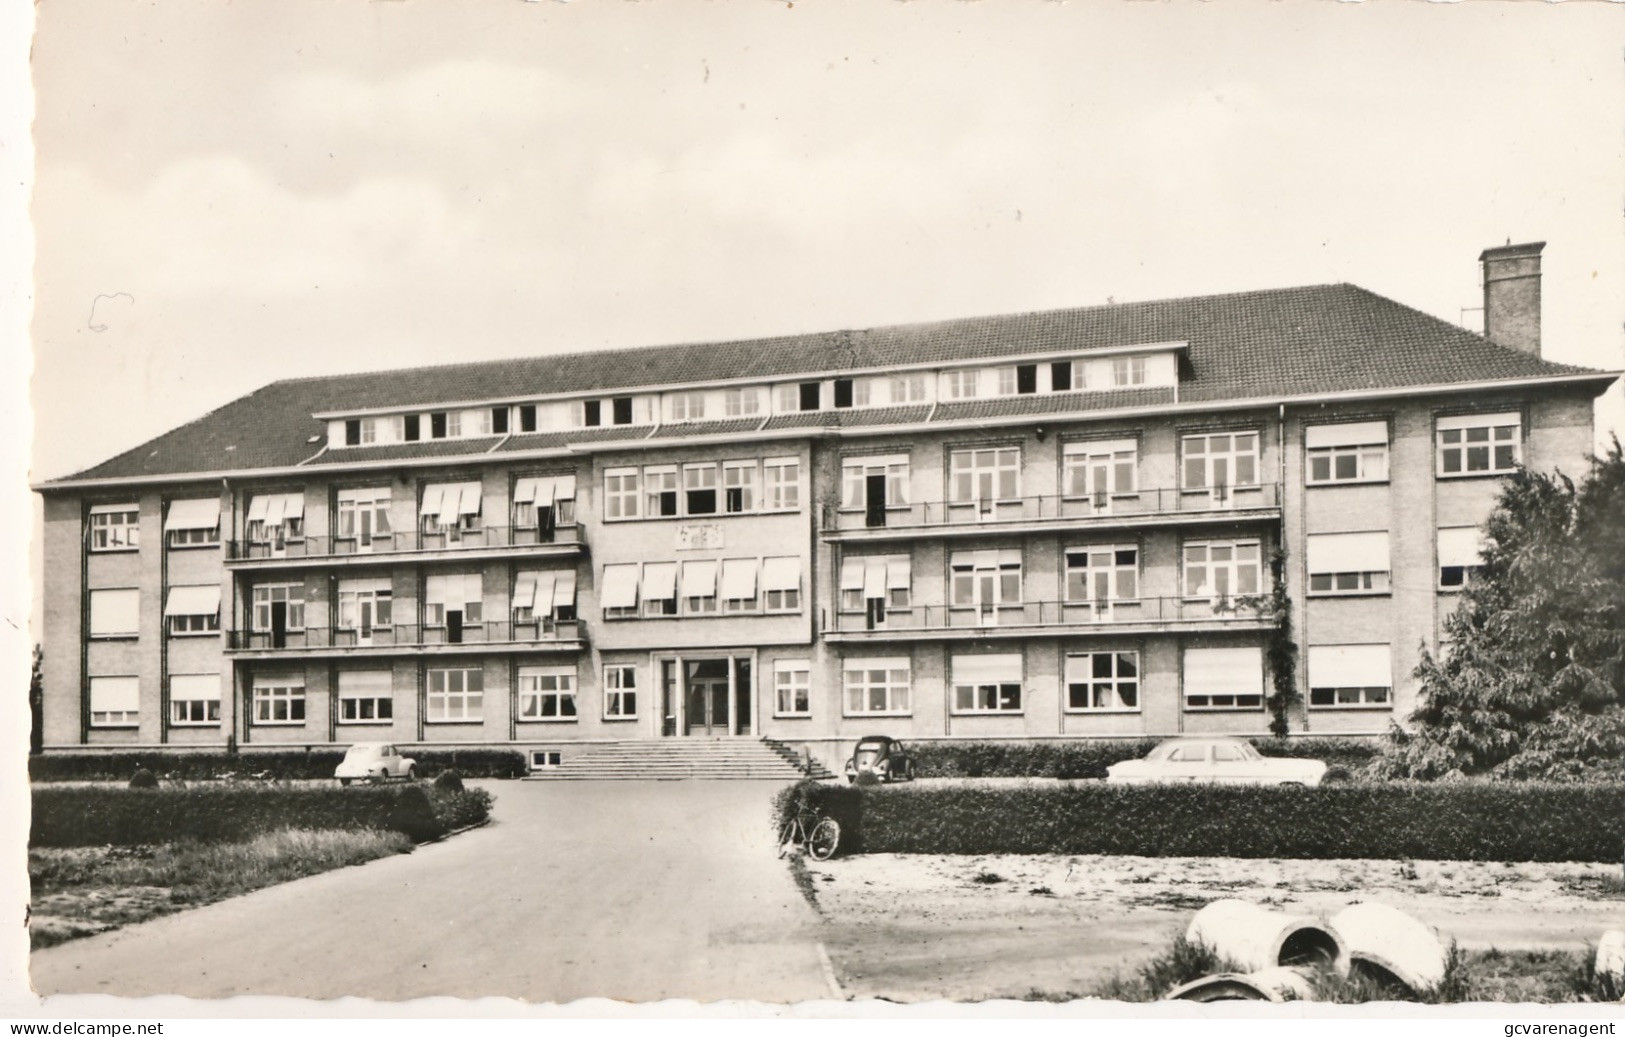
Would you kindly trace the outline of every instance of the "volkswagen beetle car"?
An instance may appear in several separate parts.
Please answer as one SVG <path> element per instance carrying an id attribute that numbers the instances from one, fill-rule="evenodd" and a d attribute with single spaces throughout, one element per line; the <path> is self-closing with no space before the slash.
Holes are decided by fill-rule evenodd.
<path id="1" fill-rule="evenodd" d="M 1328 766 L 1320 760 L 1265 757 L 1246 740 L 1229 737 L 1181 737 L 1160 742 L 1144 759 L 1123 761 L 1107 767 L 1108 783 L 1197 782 L 1228 784 L 1266 784 L 1316 786 L 1322 783 Z"/>
<path id="2" fill-rule="evenodd" d="M 902 743 L 888 736 L 865 736 L 858 742 L 854 752 L 845 765 L 845 771 L 848 782 L 855 782 L 866 773 L 872 775 L 875 780 L 884 782 L 913 780 L 913 765 Z"/>
<path id="3" fill-rule="evenodd" d="M 392 779 L 411 780 L 416 778 L 415 760 L 402 756 L 392 743 L 368 742 L 351 745 L 334 773 L 341 785 L 348 785 L 355 780 L 367 780 L 380 782 Z"/>

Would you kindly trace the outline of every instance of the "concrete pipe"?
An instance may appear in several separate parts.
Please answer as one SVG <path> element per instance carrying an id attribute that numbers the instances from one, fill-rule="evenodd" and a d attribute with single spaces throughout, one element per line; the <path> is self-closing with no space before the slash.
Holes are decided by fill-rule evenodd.
<path id="1" fill-rule="evenodd" d="M 1204 943 L 1219 955 L 1251 973 L 1282 966 L 1309 966 L 1344 974 L 1347 970 L 1347 953 L 1342 940 L 1335 929 L 1312 917 L 1286 915 L 1235 899 L 1221 899 L 1210 903 L 1196 913 L 1186 933 L 1187 941 Z"/>
<path id="2" fill-rule="evenodd" d="M 1444 980 L 1447 952 L 1443 943 L 1431 928 L 1406 913 L 1380 903 L 1363 903 L 1350 906 L 1332 917 L 1330 924 L 1342 938 L 1348 951 L 1351 972 L 1385 987 L 1397 986 L 1418 994 L 1437 987 Z"/>
<path id="3" fill-rule="evenodd" d="M 1201 978 L 1185 984 L 1169 992 L 1163 999 L 1199 1002 L 1230 1001 L 1264 1001 L 1275 1002 L 1316 1000 L 1312 980 L 1304 969 L 1290 967 L 1278 967 L 1247 974 L 1224 973 Z"/>
<path id="4" fill-rule="evenodd" d="M 1616 996 L 1618 1000 L 1625 1001 L 1625 931 L 1609 930 L 1604 932 L 1598 944 L 1594 961 L 1593 976 L 1604 992 L 1604 996 Z"/>

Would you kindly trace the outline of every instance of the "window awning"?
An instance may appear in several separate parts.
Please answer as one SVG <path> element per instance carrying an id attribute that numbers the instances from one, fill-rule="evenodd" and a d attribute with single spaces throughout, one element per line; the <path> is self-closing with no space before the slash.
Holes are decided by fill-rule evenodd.
<path id="1" fill-rule="evenodd" d="M 251 500 L 246 518 L 247 522 L 261 522 L 271 526 L 282 525 L 286 519 L 298 519 L 302 517 L 304 506 L 303 493 L 295 494 L 264 494 L 255 496 Z"/>
<path id="2" fill-rule="evenodd" d="M 891 589 L 908 589 L 911 585 L 911 559 L 908 555 L 889 556 L 886 560 L 886 586 Z"/>
<path id="3" fill-rule="evenodd" d="M 536 478 L 522 478 L 515 481 L 513 499 L 516 504 L 531 504 L 536 501 L 538 484 L 544 480 Z"/>
<path id="4" fill-rule="evenodd" d="M 1393 683 L 1390 646 L 1386 644 L 1310 646 L 1308 650 L 1308 671 L 1310 686 L 1314 688 L 1391 687 Z"/>
<path id="5" fill-rule="evenodd" d="M 106 504 L 94 505 L 89 508 L 89 514 L 119 514 L 138 511 L 138 505 L 134 502 L 127 504 Z"/>
<path id="6" fill-rule="evenodd" d="M 1310 449 L 1334 447 L 1388 444 L 1388 427 L 1385 421 L 1309 426 L 1306 431 L 1306 447 Z"/>
<path id="7" fill-rule="evenodd" d="M 174 675 L 170 677 L 170 698 L 174 701 L 217 701 L 221 699 L 221 689 L 220 676 L 216 674 L 203 674 L 199 675 Z"/>
<path id="8" fill-rule="evenodd" d="M 675 597 L 677 562 L 661 562 L 659 563 L 645 563 L 643 570 L 642 595 L 645 600 L 656 599 L 670 599 Z"/>
<path id="9" fill-rule="evenodd" d="M 213 529 L 218 527 L 220 518 L 220 502 L 218 498 L 179 500 L 171 502 L 164 526 L 166 532 L 180 530 Z"/>
<path id="10" fill-rule="evenodd" d="M 843 557 L 840 580 L 840 590 L 859 590 L 863 588 L 866 568 L 864 557 Z"/>
<path id="11" fill-rule="evenodd" d="M 387 594 L 392 592 L 392 580 L 387 577 L 377 578 L 343 579 L 339 581 L 338 589 L 341 595 L 365 593 L 383 593 Z"/>
<path id="12" fill-rule="evenodd" d="M 1389 536 L 1387 532 L 1362 532 L 1364 533 L 1312 534 L 1306 538 L 1306 556 L 1308 573 L 1321 574 L 1390 571 Z"/>
<path id="13" fill-rule="evenodd" d="M 957 655 L 952 658 L 952 680 L 954 684 L 975 684 L 1020 682 L 1022 678 L 1022 658 L 1019 653 L 1000 654 Z"/>
<path id="14" fill-rule="evenodd" d="M 1474 567 L 1482 564 L 1481 554 L 1483 543 L 1482 535 L 1478 527 L 1451 527 L 1438 529 L 1438 563 L 1440 567 Z"/>
<path id="15" fill-rule="evenodd" d="M 139 628 L 139 591 L 134 589 L 90 590 L 90 629 L 92 634 L 117 634 L 136 633 Z"/>
<path id="16" fill-rule="evenodd" d="M 210 615 L 218 613 L 220 602 L 220 585 L 183 586 L 172 587 L 169 591 L 164 616 Z"/>
<path id="17" fill-rule="evenodd" d="M 865 598 L 884 598 L 886 593 L 886 578 L 887 562 L 884 556 L 866 559 L 864 586 L 863 590 Z"/>
<path id="18" fill-rule="evenodd" d="M 754 600 L 757 595 L 756 587 L 758 564 L 756 559 L 729 559 L 722 562 L 719 596 L 726 600 Z"/>
<path id="19" fill-rule="evenodd" d="M 420 512 L 424 516 L 437 516 L 441 525 L 454 525 L 459 515 L 480 513 L 481 485 L 478 481 L 465 483 L 426 485 Z"/>
<path id="20" fill-rule="evenodd" d="M 553 609 L 569 606 L 574 606 L 576 597 L 576 572 L 572 570 L 557 571 L 551 601 Z M 540 591 L 537 599 L 541 600 Z"/>
<path id="21" fill-rule="evenodd" d="M 554 500 L 574 500 L 576 493 L 576 476 L 571 474 L 555 477 Z"/>
<path id="22" fill-rule="evenodd" d="M 513 609 L 526 609 L 534 607 L 537 591 L 537 573 L 519 573 L 516 577 L 512 605 Z"/>
<path id="23" fill-rule="evenodd" d="M 353 695 L 359 697 L 391 697 L 393 688 L 392 675 L 389 670 L 347 670 L 339 672 L 338 683 L 341 695 Z"/>
<path id="24" fill-rule="evenodd" d="M 440 604 L 450 608 L 461 608 L 469 602 L 480 602 L 483 596 L 482 578 L 479 573 L 467 574 L 446 574 L 429 576 L 426 581 L 425 600 L 427 604 Z"/>
<path id="25" fill-rule="evenodd" d="M 1119 452 L 1137 450 L 1137 441 L 1133 439 L 1117 439 L 1113 440 L 1101 440 L 1070 442 L 1063 444 L 1063 456 L 1096 456 L 1113 454 Z"/>
<path id="26" fill-rule="evenodd" d="M 764 562 L 762 572 L 762 589 L 767 592 L 778 591 L 799 590 L 801 578 L 801 562 L 799 556 L 766 558 Z"/>
<path id="27" fill-rule="evenodd" d="M 606 609 L 635 607 L 638 601 L 639 566 L 635 563 L 605 565 L 603 572 L 603 585 L 601 593 L 602 606 Z"/>
<path id="28" fill-rule="evenodd" d="M 1238 648 L 1225 648 L 1187 649 L 1184 658 L 1184 694 L 1189 695 L 1263 695 L 1263 668 L 1262 649 L 1255 647 Z"/>
<path id="29" fill-rule="evenodd" d="M 1436 424 L 1439 430 L 1456 429 L 1475 427 L 1521 425 L 1521 415 L 1517 411 L 1491 414 L 1473 414 L 1438 417 Z"/>
<path id="30" fill-rule="evenodd" d="M 138 677 L 94 677 L 90 677 L 91 709 L 97 712 L 133 712 L 139 710 L 140 684 Z"/>
<path id="31" fill-rule="evenodd" d="M 856 469 L 882 469 L 896 465 L 909 465 L 909 457 L 906 453 L 893 455 L 875 455 L 859 456 L 843 458 L 842 462 L 843 468 Z"/>
<path id="32" fill-rule="evenodd" d="M 683 564 L 682 597 L 712 597 L 716 594 L 718 565 L 716 561 L 704 560 L 702 561 L 688 561 Z"/>

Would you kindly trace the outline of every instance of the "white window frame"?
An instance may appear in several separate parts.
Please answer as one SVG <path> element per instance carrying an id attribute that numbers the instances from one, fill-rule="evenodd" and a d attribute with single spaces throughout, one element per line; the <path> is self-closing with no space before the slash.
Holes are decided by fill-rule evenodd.
<path id="1" fill-rule="evenodd" d="M 1145 385 L 1147 378 L 1147 362 L 1145 356 L 1120 356 L 1111 359 L 1113 385 L 1120 388 Z"/>
<path id="2" fill-rule="evenodd" d="M 1072 603 L 1104 605 L 1112 602 L 1138 601 L 1142 587 L 1139 544 L 1130 543 L 1099 545 L 1079 545 L 1063 549 L 1065 601 Z M 1082 594 L 1078 593 L 1074 583 L 1081 584 Z M 1075 564 L 1075 559 L 1080 557 L 1083 564 Z M 1125 561 L 1124 554 L 1131 556 Z"/>
<path id="3" fill-rule="evenodd" d="M 1016 549 L 958 551 L 951 554 L 949 564 L 949 590 L 950 608 L 956 610 L 973 610 L 983 614 L 996 613 L 999 608 L 1019 607 L 1023 605 L 1024 575 L 1021 551 Z M 1011 575 L 1014 579 L 1014 595 L 1009 594 Z M 987 590 L 992 588 L 992 600 L 987 600 Z"/>
<path id="4" fill-rule="evenodd" d="M 1467 478 L 1506 475 L 1516 470 L 1522 458 L 1522 415 L 1516 412 L 1441 417 L 1436 420 L 1436 474 L 1438 478 Z M 1473 462 L 1482 450 L 1482 465 L 1475 466 Z M 1456 467 L 1452 470 L 1452 458 Z"/>
<path id="5" fill-rule="evenodd" d="M 631 720 L 638 718 L 638 694 L 639 690 L 638 667 L 633 664 L 607 664 L 602 667 L 603 683 L 603 720 Z"/>
<path id="6" fill-rule="evenodd" d="M 1437 563 L 1437 589 L 1446 592 L 1459 592 L 1471 584 L 1483 569 L 1482 554 L 1485 539 L 1482 530 L 1475 526 L 1455 526 L 1451 527 L 1440 527 L 1436 532 L 1435 543 Z M 1456 540 L 1466 541 L 1470 536 L 1477 546 L 1477 561 L 1472 564 L 1454 564 L 1459 561 L 1465 562 L 1460 545 L 1446 542 Z M 1459 581 L 1446 582 L 1447 571 L 1457 569 L 1461 571 Z M 1447 565 L 1447 559 L 1453 564 Z"/>
<path id="7" fill-rule="evenodd" d="M 1312 710 L 1391 710 L 1393 706 L 1392 652 L 1389 644 L 1312 645 L 1306 648 L 1309 692 L 1306 704 Z"/>
<path id="8" fill-rule="evenodd" d="M 842 571 L 839 590 L 839 611 L 846 613 L 866 613 L 869 607 L 870 593 L 880 583 L 884 611 L 904 611 L 912 607 L 911 591 L 912 559 L 908 553 L 897 554 L 845 556 L 842 560 Z"/>
<path id="9" fill-rule="evenodd" d="M 950 661 L 951 714 L 956 715 L 1019 715 L 1023 713 L 1024 687 L 1023 655 L 1018 652 L 980 655 L 955 655 Z M 1013 665 L 1014 680 L 1007 672 L 975 672 L 979 670 L 1005 671 Z"/>
<path id="10" fill-rule="evenodd" d="M 942 376 L 943 398 L 952 401 L 965 400 L 978 398 L 979 392 L 980 370 L 972 368 L 944 371 Z"/>
<path id="11" fill-rule="evenodd" d="M 139 636 L 140 618 L 140 591 L 136 588 L 99 588 L 88 591 L 88 632 L 91 639 L 131 639 Z M 112 629 L 108 625 L 115 627 L 129 629 Z M 98 607 L 98 598 L 102 604 Z"/>
<path id="12" fill-rule="evenodd" d="M 673 422 L 691 422 L 704 420 L 706 408 L 706 395 L 702 390 L 672 392 L 667 396 L 669 420 Z"/>
<path id="13" fill-rule="evenodd" d="M 364 514 L 370 514 L 372 528 L 367 535 L 374 540 L 392 538 L 393 528 L 390 516 L 392 498 L 390 488 L 384 487 L 339 491 L 336 506 L 336 539 L 344 540 L 357 539 L 362 535 L 360 531 Z"/>
<path id="14" fill-rule="evenodd" d="M 853 408 L 869 407 L 873 405 L 875 379 L 863 377 L 852 378 L 852 404 Z"/>
<path id="15" fill-rule="evenodd" d="M 779 718 L 793 717 L 804 718 L 812 716 L 810 675 L 811 665 L 809 659 L 775 659 L 773 666 L 774 698 L 774 717 Z"/>
<path id="16" fill-rule="evenodd" d="M 96 675 L 88 678 L 88 708 L 91 728 L 126 728 L 138 726 L 140 713 L 140 678 L 134 675 Z M 107 697 L 134 702 L 136 708 L 128 709 L 96 708 L 100 706 L 108 706 Z"/>
<path id="17" fill-rule="evenodd" d="M 139 550 L 140 543 L 139 506 L 135 502 L 127 505 L 100 505 L 92 507 L 88 518 L 89 532 L 89 550 L 93 553 L 104 553 Z"/>
<path id="18" fill-rule="evenodd" d="M 1305 431 L 1305 481 L 1307 486 L 1318 486 L 1386 482 L 1389 477 L 1389 431 L 1387 422 L 1379 420 L 1328 425 L 1309 425 Z M 1339 466 L 1346 466 L 1348 472 L 1340 473 Z"/>
<path id="19" fill-rule="evenodd" d="M 645 466 L 642 473 L 645 499 L 645 518 L 666 518 L 679 517 L 682 513 L 682 493 L 677 466 L 673 464 Z M 672 494 L 672 508 L 668 512 L 662 505 L 661 498 L 667 494 Z"/>
<path id="20" fill-rule="evenodd" d="M 446 623 L 446 613 L 450 604 L 460 604 L 465 628 L 483 623 L 483 573 L 437 573 L 425 577 L 423 599 L 424 623 L 425 627 L 443 627 Z M 460 594 L 452 594 L 453 581 L 461 581 Z M 478 592 L 478 597 L 470 597 L 470 589 Z"/>
<path id="21" fill-rule="evenodd" d="M 637 467 L 605 469 L 604 476 L 605 521 L 618 521 L 639 518 L 641 511 L 641 473 Z"/>
<path id="22" fill-rule="evenodd" d="M 859 512 L 866 510 L 868 476 L 879 474 L 886 477 L 884 507 L 888 510 L 906 510 L 909 506 L 910 460 L 907 455 L 848 456 L 842 460 L 842 487 L 840 508 L 844 511 Z"/>
<path id="23" fill-rule="evenodd" d="M 1063 679 L 1065 695 L 1065 712 L 1075 714 L 1140 713 L 1143 705 L 1143 673 L 1138 650 L 1070 653 L 1064 658 Z M 1095 668 L 1097 660 L 1105 660 L 1110 673 L 1096 674 Z M 1124 690 L 1132 687 L 1132 704 L 1124 704 Z"/>
<path id="24" fill-rule="evenodd" d="M 923 402 L 928 400 L 927 380 L 924 374 L 891 375 L 887 380 L 889 402 L 894 405 Z"/>
<path id="25" fill-rule="evenodd" d="M 765 458 L 762 463 L 763 475 L 762 511 L 798 511 L 801 505 L 800 459 L 795 457 Z"/>
<path id="26" fill-rule="evenodd" d="M 723 477 L 721 495 L 721 514 L 746 514 L 756 511 L 759 502 L 758 473 L 758 461 L 752 460 L 731 460 L 722 462 Z M 733 491 L 738 491 L 740 506 L 736 508 L 733 504 Z"/>
<path id="27" fill-rule="evenodd" d="M 1185 712 L 1261 712 L 1267 698 L 1265 665 L 1262 648 L 1250 647 L 1236 648 L 1186 648 L 1181 658 L 1181 703 Z M 1205 654 L 1211 656 L 1225 654 L 1235 662 L 1244 659 L 1250 674 L 1256 658 L 1259 680 L 1256 692 L 1250 689 L 1244 692 L 1190 691 L 1187 679 L 1192 654 Z M 1199 703 L 1191 701 L 1198 698 L 1207 700 Z M 1257 699 L 1243 703 L 1243 699 Z"/>
<path id="28" fill-rule="evenodd" d="M 843 715 L 851 717 L 911 716 L 911 661 L 905 657 L 875 659 L 851 658 L 842 661 L 842 693 Z M 872 706 L 876 692 L 880 695 L 881 707 Z"/>
<path id="29" fill-rule="evenodd" d="M 255 677 L 251 692 L 252 708 L 251 716 L 253 726 L 304 726 L 308 720 L 306 688 L 301 677 Z"/>
<path id="30" fill-rule="evenodd" d="M 181 614 L 167 616 L 168 634 L 173 637 L 182 637 L 212 635 L 217 634 L 220 628 L 218 611 L 213 613 Z"/>
<path id="31" fill-rule="evenodd" d="M 425 672 L 425 724 L 474 723 L 483 721 L 483 669 L 477 666 L 465 667 L 428 667 Z M 453 674 L 458 675 L 457 681 L 452 679 Z"/>
<path id="32" fill-rule="evenodd" d="M 763 559 L 758 581 L 764 613 L 797 613 L 801 611 L 802 582 L 804 578 L 802 559 L 794 556 L 774 556 Z M 797 576 L 797 587 L 770 588 L 766 587 L 770 565 L 781 558 L 791 558 L 796 562 Z"/>
<path id="33" fill-rule="evenodd" d="M 996 395 L 1003 396 L 1017 395 L 1018 379 L 1017 366 L 1007 365 L 995 368 L 996 384 Z"/>
<path id="34" fill-rule="evenodd" d="M 357 622 L 361 604 L 370 600 L 373 605 L 373 629 L 391 629 L 393 625 L 393 587 L 376 587 L 372 579 L 342 580 L 338 582 L 337 601 L 336 629 L 351 631 L 358 629 Z"/>
<path id="35" fill-rule="evenodd" d="M 1308 534 L 1305 539 L 1307 595 L 1312 597 L 1385 594 L 1390 592 L 1391 570 L 1390 536 L 1387 530 L 1357 533 Z M 1323 555 L 1335 547 L 1341 547 L 1338 556 L 1352 553 L 1363 557 L 1362 563 L 1340 564 L 1326 561 Z"/>
<path id="36" fill-rule="evenodd" d="M 577 672 L 574 666 L 520 666 L 516 678 L 516 721 L 522 723 L 573 723 L 579 720 L 576 689 Z"/>
<path id="37" fill-rule="evenodd" d="M 336 693 L 338 701 L 337 724 L 345 726 L 374 725 L 391 725 L 394 721 L 392 671 L 385 670 L 343 670 L 338 673 Z M 364 688 L 345 688 L 347 676 L 360 673 L 372 675 L 384 674 L 383 691 L 376 687 Z M 354 709 L 347 709 L 348 705 L 354 703 Z M 353 712 L 354 716 L 347 716 L 346 712 Z"/>
<path id="38" fill-rule="evenodd" d="M 1262 541 L 1258 539 L 1218 539 L 1186 541 L 1181 547 L 1181 580 L 1183 597 L 1188 600 L 1205 600 L 1218 601 L 1257 596 L 1268 592 L 1263 560 Z M 1203 567 L 1211 583 L 1193 586 L 1190 575 L 1194 564 Z M 1221 571 L 1227 574 L 1227 589 L 1221 593 L 1216 589 L 1214 576 Z M 1250 590 L 1240 590 L 1243 573 L 1252 572 L 1254 588 Z M 1214 552 L 1220 549 L 1228 549 L 1230 557 L 1215 561 Z M 1243 562 L 1241 555 L 1248 548 L 1254 555 L 1250 566 Z M 1203 557 L 1193 561 L 1192 550 L 1202 550 Z"/>
<path id="39" fill-rule="evenodd" d="M 221 694 L 219 673 L 205 674 L 171 674 L 170 679 L 169 713 L 168 722 L 169 727 L 219 727 L 221 722 Z M 197 684 L 205 685 L 200 694 L 191 687 Z"/>
<path id="40" fill-rule="evenodd" d="M 986 505 L 1019 500 L 1021 495 L 1021 449 L 1017 446 L 997 446 L 993 447 L 967 447 L 950 449 L 949 457 L 950 503 L 960 505 Z M 983 495 L 984 483 L 987 493 Z"/>
<path id="41" fill-rule="evenodd" d="M 251 590 L 252 630 L 256 632 L 271 632 L 271 606 L 278 600 L 287 602 L 287 632 L 302 632 L 305 628 L 305 584 L 301 582 L 287 583 L 256 583 Z"/>
<path id="42" fill-rule="evenodd" d="M 1262 459 L 1261 436 L 1257 430 L 1242 430 L 1187 434 L 1181 436 L 1181 486 L 1187 490 L 1217 490 L 1223 488 L 1259 486 Z M 1239 475 L 1238 469 L 1242 460 L 1250 461 L 1251 477 L 1244 480 Z M 1200 480 L 1193 480 L 1191 468 L 1193 461 L 1201 465 Z M 1221 460 L 1228 480 L 1219 480 L 1214 475 Z M 1250 441 L 1250 449 L 1243 449 L 1238 443 L 1242 440 Z M 1225 440 L 1224 449 L 1214 449 L 1219 440 Z M 1201 444 L 1201 450 L 1192 450 L 1196 444 Z"/>
<path id="43" fill-rule="evenodd" d="M 718 466 L 716 462 L 686 463 L 682 466 L 682 489 L 680 507 L 683 515 L 708 516 L 723 513 L 723 501 L 719 483 Z M 711 493 L 712 507 L 708 510 L 694 510 L 691 493 Z"/>
<path id="44" fill-rule="evenodd" d="M 754 416 L 761 413 L 761 390 L 757 387 L 732 387 L 724 390 L 724 417 L 735 418 Z"/>
<path id="45" fill-rule="evenodd" d="M 1138 455 L 1137 445 L 1132 439 L 1067 443 L 1063 448 L 1062 467 L 1063 496 L 1070 499 L 1088 499 L 1102 506 L 1108 505 L 1112 496 L 1130 496 L 1137 493 Z M 1097 486 L 1096 475 L 1103 467 L 1110 486 Z"/>

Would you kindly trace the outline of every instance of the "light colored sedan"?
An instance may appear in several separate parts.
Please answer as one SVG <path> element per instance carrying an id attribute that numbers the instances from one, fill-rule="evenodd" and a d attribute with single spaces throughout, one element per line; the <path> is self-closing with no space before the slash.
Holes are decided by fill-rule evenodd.
<path id="1" fill-rule="evenodd" d="M 1161 782 L 1235 784 L 1320 785 L 1328 767 L 1320 760 L 1265 757 L 1246 740 L 1226 737 L 1185 737 L 1167 740 L 1156 746 L 1145 758 L 1120 762 L 1107 767 L 1107 782 L 1120 784 Z"/>
<path id="2" fill-rule="evenodd" d="M 349 747 L 344 758 L 336 769 L 335 776 L 342 785 L 348 785 L 354 780 L 368 780 L 378 782 L 394 779 L 412 780 L 416 777 L 415 760 L 401 755 L 397 747 L 389 743 L 369 742 L 355 744 Z"/>

